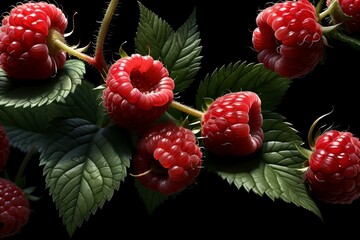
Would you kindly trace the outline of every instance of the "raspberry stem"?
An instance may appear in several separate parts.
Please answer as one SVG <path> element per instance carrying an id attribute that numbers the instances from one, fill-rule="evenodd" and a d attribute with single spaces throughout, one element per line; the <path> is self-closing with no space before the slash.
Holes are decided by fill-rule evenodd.
<path id="1" fill-rule="evenodd" d="M 95 49 L 95 56 L 94 58 L 95 64 L 98 63 L 100 64 L 98 70 L 99 68 L 100 73 L 105 73 L 105 75 L 108 71 L 108 68 L 105 59 L 103 51 L 103 48 L 107 32 L 112 18 L 119 2 L 119 0 L 111 0 L 108 6 L 99 30 Z"/>
<path id="2" fill-rule="evenodd" d="M 58 48 L 68 53 L 69 54 L 74 56 L 81 60 L 82 60 L 96 67 L 95 60 L 94 58 L 77 50 L 72 47 L 71 47 L 59 39 L 60 38 L 53 37 L 53 39 L 52 44 Z M 53 32 L 56 33 L 56 31 Z"/>
<path id="3" fill-rule="evenodd" d="M 140 177 L 145 175 L 151 172 L 153 170 L 151 169 L 148 170 L 142 173 L 137 174 L 133 174 L 131 173 L 129 174 L 133 177 Z"/>
<path id="4" fill-rule="evenodd" d="M 23 160 L 17 172 L 15 179 L 16 182 L 20 180 L 23 176 L 23 174 L 28 164 L 32 157 L 35 154 L 36 150 L 36 149 L 33 145 L 29 151 L 28 151 Z"/>
<path id="5" fill-rule="evenodd" d="M 52 41 L 49 41 L 59 49 L 61 49 L 69 54 L 74 56 L 81 60 L 86 62 L 95 67 L 99 71 L 102 76 L 108 72 L 108 68 L 107 64 L 105 60 L 103 49 L 104 44 L 106 36 L 112 17 L 119 2 L 119 0 L 111 0 L 108 6 L 103 19 L 101 23 L 99 31 L 95 48 L 95 52 L 94 57 L 92 57 L 79 51 L 74 48 L 67 45 L 64 40 L 62 36 L 56 30 L 52 31 L 51 36 Z"/>
<path id="6" fill-rule="evenodd" d="M 331 37 L 336 39 L 347 44 L 353 48 L 357 50 L 360 50 L 360 43 L 359 39 L 352 37 L 348 35 L 342 33 L 338 31 L 332 31 L 327 34 Z"/>
<path id="7" fill-rule="evenodd" d="M 318 15 L 318 22 L 321 22 L 325 17 L 329 15 L 333 12 L 335 8 L 340 8 L 339 2 L 337 1 L 332 1 L 330 5 L 322 12 Z"/>
<path id="8" fill-rule="evenodd" d="M 204 113 L 200 111 L 191 107 L 187 106 L 176 101 L 172 101 L 172 102 L 170 106 L 176 109 L 191 115 L 196 117 L 198 118 L 202 118 L 203 114 Z"/>
<path id="9" fill-rule="evenodd" d="M 311 150 L 314 150 L 315 146 L 316 139 L 320 134 L 319 130 L 318 130 L 316 135 L 314 136 L 313 137 L 313 132 L 316 125 L 320 120 L 326 116 L 330 115 L 333 111 L 333 108 L 331 112 L 322 115 L 315 120 L 311 126 L 308 133 L 308 143 L 310 147 Z"/>

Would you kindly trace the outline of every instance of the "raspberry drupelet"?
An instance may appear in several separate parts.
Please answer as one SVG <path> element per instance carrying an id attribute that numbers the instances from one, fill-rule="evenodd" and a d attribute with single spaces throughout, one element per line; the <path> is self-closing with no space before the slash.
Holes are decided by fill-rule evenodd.
<path id="1" fill-rule="evenodd" d="M 106 80 L 106 87 L 102 94 L 103 103 L 108 113 L 116 123 L 125 128 L 132 131 L 134 130 L 143 131 L 156 120 L 162 116 L 168 108 L 172 101 L 174 96 L 173 90 L 175 86 L 173 79 L 169 77 L 169 72 L 159 60 L 155 60 L 150 56 L 143 56 L 139 54 L 133 54 L 130 56 L 124 57 L 116 61 L 110 68 Z"/>
<path id="2" fill-rule="evenodd" d="M 302 77 L 308 74 L 317 66 L 324 56 L 324 42 L 322 38 L 322 27 L 317 21 L 316 12 L 315 7 L 307 0 L 299 0 L 297 1 L 286 1 L 276 3 L 260 12 L 256 19 L 257 26 L 253 32 L 252 38 L 253 46 L 257 53 L 258 61 L 264 64 L 264 66 L 276 72 L 281 76 L 291 79 Z"/>
<path id="3" fill-rule="evenodd" d="M 255 92 L 247 91 L 240 91 L 226 94 L 217 98 L 210 105 L 204 114 L 201 120 L 202 132 L 201 131 L 205 147 L 211 152 L 221 156 L 241 156 L 251 154 L 255 152 L 261 147 L 264 136 L 262 128 L 263 120 L 261 109 L 261 101 L 259 97 Z"/>
<path id="4" fill-rule="evenodd" d="M 185 189 L 194 183 L 201 170 L 202 162 L 202 153 L 200 148 L 197 143 L 197 139 L 192 131 L 176 124 L 170 122 L 156 125 L 146 131 L 140 140 L 137 145 L 137 150 L 133 160 L 135 172 L 141 184 L 153 191 L 168 195 L 177 193 Z"/>
<path id="5" fill-rule="evenodd" d="M 61 9 L 52 4 L 44 2 L 31 2 L 21 3 L 11 9 L 9 14 L 4 16 L 0 28 L 0 66 L 6 73 L 10 77 L 21 80 L 40 80 L 47 79 L 56 74 L 57 71 L 63 68 L 66 60 L 66 52 L 57 48 L 52 44 L 53 38 L 62 39 L 68 23 L 67 19 Z"/>

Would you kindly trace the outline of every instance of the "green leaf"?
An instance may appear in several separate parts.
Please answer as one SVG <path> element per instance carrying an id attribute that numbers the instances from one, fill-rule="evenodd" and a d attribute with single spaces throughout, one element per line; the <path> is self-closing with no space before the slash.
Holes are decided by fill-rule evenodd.
<path id="1" fill-rule="evenodd" d="M 266 195 L 272 200 L 279 199 L 302 207 L 310 211 L 322 219 L 321 213 L 309 192 L 302 175 L 303 173 L 301 169 L 306 160 L 302 154 L 298 151 L 296 145 L 302 142 L 296 131 L 289 123 L 285 122 L 283 117 L 276 113 L 265 112 L 263 128 L 264 132 L 264 139 L 262 147 L 259 151 L 251 155 L 229 161 L 214 159 L 208 160 L 204 162 L 208 170 L 216 172 L 221 178 L 226 180 L 230 185 L 234 185 L 239 189 L 243 187 L 248 191 L 251 191 L 261 196 Z"/>
<path id="2" fill-rule="evenodd" d="M 169 198 L 165 195 L 158 192 L 151 191 L 150 189 L 146 188 L 136 179 L 135 180 L 135 185 L 137 189 L 140 196 L 144 203 L 146 208 L 149 215 L 153 213 L 159 205 L 160 205 Z"/>
<path id="3" fill-rule="evenodd" d="M 195 9 L 184 24 L 175 32 L 170 25 L 144 6 L 139 2 L 140 12 L 140 19 L 135 41 L 135 45 L 138 52 L 144 55 L 149 54 L 155 59 L 159 59 L 164 65 L 170 73 L 170 77 L 175 80 L 175 87 L 174 92 L 181 92 L 187 89 L 191 83 L 195 80 L 195 77 L 200 68 L 200 62 L 202 58 L 200 55 L 202 47 L 200 45 L 200 35 L 196 21 L 196 13 Z"/>
<path id="4" fill-rule="evenodd" d="M 273 71 L 268 69 L 261 63 L 256 64 L 254 63 L 248 63 L 241 61 L 239 61 L 234 64 L 230 64 L 215 70 L 211 75 L 207 75 L 204 80 L 200 83 L 196 98 L 196 105 L 198 109 L 207 109 L 206 103 L 208 98 L 216 99 L 216 98 L 229 92 L 250 91 L 257 93 L 262 101 L 262 110 L 274 110 L 281 100 L 289 87 L 291 82 L 286 78 L 281 77 Z"/>
<path id="5" fill-rule="evenodd" d="M 195 77 L 199 70 L 202 57 L 200 55 L 202 47 L 200 45 L 200 34 L 197 29 L 196 20 L 196 11 L 194 10 L 187 21 L 179 28 L 174 35 L 174 38 L 169 38 L 162 50 L 162 60 L 170 72 L 170 76 L 175 82 L 175 87 L 174 92 L 182 92 L 186 90 L 191 84 L 195 79 Z"/>
<path id="6" fill-rule="evenodd" d="M 9 137 L 11 146 L 19 148 L 22 151 L 27 152 L 33 147 L 37 147 L 39 141 L 41 140 L 42 136 L 48 126 L 49 116 L 46 107 L 30 108 L 16 108 L 13 106 L 9 107 L 5 107 L 1 106 L 0 109 L 0 121 L 4 126 Z"/>
<path id="7" fill-rule="evenodd" d="M 103 119 L 108 116 L 105 113 L 105 109 L 102 104 L 102 100 L 101 96 L 103 91 L 104 90 L 98 87 L 94 89 L 94 85 L 87 81 L 83 81 L 81 85 L 77 87 L 74 93 L 69 94 L 67 98 L 60 102 L 52 104 L 48 107 L 49 115 L 51 115 L 53 119 L 58 117 L 69 118 L 81 118 L 89 121 L 95 124 L 101 125 Z"/>
<path id="8" fill-rule="evenodd" d="M 140 10 L 140 16 L 137 30 L 135 40 L 135 47 L 137 51 L 141 54 L 145 55 L 149 54 L 155 59 L 159 59 L 161 56 L 162 49 L 169 38 L 173 38 L 174 31 L 169 24 L 162 19 L 144 6 L 142 3 L 138 2 Z"/>
<path id="9" fill-rule="evenodd" d="M 72 235 L 76 229 L 82 225 L 84 220 L 86 220 L 100 208 L 104 205 L 105 201 L 111 199 L 115 190 L 119 190 L 120 182 L 124 180 L 127 174 L 127 169 L 130 165 L 131 147 L 129 143 L 127 134 L 123 132 L 115 124 L 105 128 L 100 128 L 85 120 L 75 118 L 55 121 L 49 129 L 49 133 L 44 136 L 40 149 L 40 165 L 44 165 L 43 173 L 46 175 L 46 186 L 49 190 L 55 203 L 64 224 L 67 228 L 69 234 Z"/>
<path id="10" fill-rule="evenodd" d="M 46 80 L 34 82 L 17 81 L 7 77 L 5 72 L 0 69 L 0 106 L 29 107 L 36 107 L 51 103 L 55 101 L 60 101 L 67 97 L 69 93 L 74 91 L 77 85 L 81 84 L 85 71 L 85 64 L 79 60 L 68 60 L 62 69 L 58 71 L 55 77 Z"/>

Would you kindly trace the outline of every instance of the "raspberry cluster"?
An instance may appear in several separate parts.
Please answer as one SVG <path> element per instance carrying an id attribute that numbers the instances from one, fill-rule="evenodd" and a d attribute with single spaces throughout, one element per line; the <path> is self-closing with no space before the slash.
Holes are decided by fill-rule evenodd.
<path id="1" fill-rule="evenodd" d="M 135 172 L 139 180 L 143 185 L 152 190 L 167 195 L 177 193 L 183 190 L 190 185 L 194 183 L 195 179 L 199 174 L 202 166 L 202 153 L 200 147 L 198 146 L 196 137 L 192 131 L 186 128 L 174 124 L 171 122 L 157 125 L 147 130 L 141 138 L 137 145 L 137 151 L 133 158 Z"/>
<path id="2" fill-rule="evenodd" d="M 22 227 L 26 225 L 29 220 L 30 212 L 30 205 L 28 200 L 25 194 L 20 187 L 19 187 L 13 182 L 4 178 L 0 178 L 0 239 L 15 235 L 20 231 Z"/>
<path id="3" fill-rule="evenodd" d="M 264 137 L 262 127 L 263 123 L 263 119 L 261 111 L 261 99 L 256 93 L 249 91 L 240 91 L 242 92 L 228 93 L 218 98 L 208 107 L 201 120 L 202 131 L 201 133 L 204 139 L 204 143 L 208 150 L 220 156 L 240 156 L 252 154 L 258 150 L 262 145 L 263 137 Z"/>
<path id="4" fill-rule="evenodd" d="M 12 181 L 8 179 L 2 178 L 0 176 L 0 239 L 15 235 L 19 232 L 24 225 L 26 225 L 29 219 L 30 211 L 30 206 L 27 197 L 21 188 Z M 6 167 L 10 152 L 10 143 L 9 138 L 6 132 L 4 127 L 0 124 L 0 175 L 4 172 Z"/>
<path id="5" fill-rule="evenodd" d="M 175 119 L 167 109 L 174 106 L 175 82 L 166 66 L 162 61 L 151 56 L 137 53 L 122 57 L 108 67 L 101 53 L 103 46 L 97 47 L 94 58 L 75 51 L 74 55 L 93 65 L 104 77 L 103 91 L 101 96 L 102 106 L 112 122 L 127 131 L 133 144 L 132 166 L 134 170 L 134 175 L 141 184 L 152 191 L 167 195 L 176 194 L 195 184 L 203 166 L 204 154 L 202 147 L 206 149 L 214 159 L 231 158 L 242 159 L 246 156 L 260 152 L 264 141 L 262 105 L 260 93 L 245 91 L 230 92 L 214 99 L 203 112 L 193 109 L 201 129 L 199 135 L 192 130 L 184 119 Z M 64 37 L 68 21 L 63 11 L 51 3 L 27 1 L 14 6 L 8 14 L 4 14 L 0 28 L 0 67 L 7 74 L 8 80 L 16 79 L 18 84 L 31 80 L 44 80 L 56 75 L 58 70 L 63 68 L 71 48 L 67 48 Z M 256 27 L 252 34 L 252 42 L 259 62 L 279 75 L 291 79 L 304 77 L 312 71 L 324 57 L 326 43 L 320 15 L 309 0 L 277 2 L 259 12 L 256 19 Z M 360 197 L 360 140 L 351 133 L 329 130 L 324 133 L 317 139 L 312 153 L 308 160 L 308 167 L 304 175 L 304 179 L 312 195 L 323 202 L 349 204 Z M 28 222 L 30 211 L 28 198 L 21 188 L 11 181 L 0 177 L 0 239 L 16 234 Z M 331 24 L 343 24 L 348 32 L 360 32 L 360 0 L 337 0 L 342 10 L 331 13 Z M 0 172 L 3 173 L 9 156 L 10 142 L 4 129 L 0 125 Z M 170 54 L 163 58 L 170 61 L 177 60 Z M 327 0 L 327 6 L 333 5 L 333 0 Z M 181 65 L 188 60 L 177 59 Z M 193 67 L 190 72 L 197 68 L 197 62 Z M 175 42 L 179 39 L 168 37 Z M 41 85 L 42 81 L 35 83 Z"/>
<path id="6" fill-rule="evenodd" d="M 173 90 L 175 86 L 174 80 L 170 78 L 168 71 L 159 60 L 155 60 L 150 56 L 143 56 L 139 54 L 132 54 L 131 56 L 125 57 L 118 60 L 110 67 L 106 80 L 106 87 L 102 95 L 103 103 L 108 113 L 117 124 L 130 130 L 141 130 L 145 129 L 152 123 L 163 115 L 169 106 L 173 99 Z"/>
<path id="7" fill-rule="evenodd" d="M 10 13 L 4 16 L 0 28 L 0 66 L 7 74 L 10 77 L 21 80 L 39 80 L 46 79 L 56 74 L 57 70 L 61 69 L 64 65 L 66 60 L 66 52 L 60 50 L 52 45 L 53 38 L 63 38 L 68 22 L 62 10 L 53 5 L 46 2 L 28 2 L 21 3 L 11 9 Z"/>
<path id="8" fill-rule="evenodd" d="M 273 70 L 282 76 L 292 79 L 302 77 L 311 72 L 319 63 L 322 59 L 324 54 L 324 45 L 322 27 L 317 21 L 316 11 L 314 6 L 307 0 L 300 0 L 296 1 L 285 1 L 276 3 L 260 12 L 256 19 L 257 28 L 253 32 L 252 42 L 255 49 L 258 53 L 258 60 L 268 68 Z"/>
<path id="9" fill-rule="evenodd" d="M 341 132 L 337 130 L 330 130 L 325 132 L 317 138 L 314 148 L 309 160 L 309 165 L 305 175 L 305 180 L 314 196 L 319 200 L 328 203 L 350 204 L 351 203 L 360 196 L 360 143 L 359 139 L 349 132 Z"/>

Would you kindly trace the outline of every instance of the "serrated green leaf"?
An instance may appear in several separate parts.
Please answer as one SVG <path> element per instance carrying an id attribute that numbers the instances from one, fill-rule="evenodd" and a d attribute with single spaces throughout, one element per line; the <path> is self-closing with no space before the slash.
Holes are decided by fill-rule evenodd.
<path id="1" fill-rule="evenodd" d="M 94 85 L 86 81 L 84 81 L 81 85 L 77 87 L 74 93 L 69 94 L 67 98 L 60 102 L 52 104 L 48 107 L 48 114 L 52 116 L 52 119 L 60 117 L 67 118 L 81 118 L 89 121 L 95 124 L 101 125 L 103 119 L 108 116 L 105 113 L 105 109 L 102 104 L 101 96 L 103 91 L 101 87 L 94 88 Z"/>
<path id="2" fill-rule="evenodd" d="M 135 41 L 135 47 L 138 53 L 146 55 L 149 54 L 155 59 L 159 59 L 161 56 L 162 49 L 166 42 L 169 41 L 169 38 L 173 38 L 174 31 L 169 24 L 162 19 L 153 12 L 144 6 L 142 3 L 138 2 L 139 7 L 140 11 L 140 15 Z"/>
<path id="3" fill-rule="evenodd" d="M 287 123 L 281 115 L 276 113 L 264 112 L 264 125 L 263 123 L 264 139 L 261 150 L 251 155 L 227 161 L 220 159 L 214 159 L 205 161 L 205 166 L 208 170 L 216 172 L 219 176 L 227 181 L 230 185 L 234 185 L 239 189 L 243 187 L 248 191 L 251 191 L 261 196 L 266 195 L 272 200 L 279 199 L 302 207 L 312 212 L 322 219 L 320 211 L 309 193 L 304 181 L 301 170 L 303 163 L 307 160 L 298 150 L 296 145 L 302 142 L 295 129 L 292 128 L 291 124 Z"/>
<path id="4" fill-rule="evenodd" d="M 200 55 L 202 47 L 200 45 L 200 33 L 198 32 L 196 20 L 196 13 L 195 9 L 184 24 L 175 32 L 172 27 L 153 12 L 148 9 L 139 2 L 140 12 L 140 19 L 135 41 L 135 45 L 138 52 L 144 55 L 149 54 L 155 59 L 160 59 L 170 73 L 170 77 L 175 80 L 175 87 L 174 92 L 181 92 L 188 88 L 191 83 L 195 80 L 195 76 L 200 68 L 200 62 L 202 58 Z"/>
<path id="5" fill-rule="evenodd" d="M 69 93 L 74 91 L 77 85 L 81 84 L 85 71 L 85 65 L 82 61 L 70 59 L 66 62 L 63 69 L 59 70 L 56 76 L 47 80 L 28 83 L 21 81 L 16 81 L 7 77 L 5 72 L 0 69 L 0 106 L 10 106 L 27 108 L 25 107 L 36 107 L 49 104 L 55 101 L 60 101 L 67 97 Z"/>
<path id="6" fill-rule="evenodd" d="M 6 130 L 9 137 L 10 143 L 12 146 L 18 148 L 22 151 L 27 152 L 33 147 L 37 147 L 39 141 L 41 140 L 42 136 L 48 126 L 49 116 L 46 107 L 30 108 L 22 108 L 8 107 L 0 106 L 0 121 Z"/>
<path id="7" fill-rule="evenodd" d="M 247 63 L 243 61 L 238 61 L 238 62 L 221 67 L 215 70 L 211 75 L 207 75 L 204 80 L 200 82 L 196 97 L 196 105 L 198 109 L 206 109 L 206 99 L 210 98 L 214 99 L 229 92 L 246 91 L 251 91 L 257 93 L 261 99 L 262 103 L 262 110 L 274 110 L 280 102 L 289 87 L 291 82 L 286 78 L 281 77 L 273 71 L 268 69 L 261 63 Z"/>
<path id="8" fill-rule="evenodd" d="M 115 125 L 104 128 L 100 128 L 87 121 L 82 119 L 76 118 L 54 121 L 49 129 L 49 133 L 44 136 L 40 148 L 40 165 L 44 166 L 43 172 L 46 177 L 46 186 L 50 192 L 61 217 L 70 235 L 88 219 L 92 213 L 94 215 L 98 208 L 102 208 L 106 200 L 110 200 L 113 196 L 114 190 L 118 190 L 120 186 L 120 182 L 124 180 L 127 174 L 127 169 L 130 165 L 131 147 L 127 140 L 128 136 Z"/>
<path id="9" fill-rule="evenodd" d="M 140 197 L 143 201 L 149 215 L 153 213 L 156 209 L 159 206 L 165 201 L 167 200 L 169 196 L 167 196 L 158 192 L 151 191 L 150 189 L 146 188 L 136 179 L 135 180 L 135 186 L 137 189 Z"/>
<path id="10" fill-rule="evenodd" d="M 175 87 L 174 92 L 182 92 L 188 88 L 195 79 L 195 77 L 199 70 L 202 57 L 200 55 L 202 47 L 200 45 L 200 34 L 197 29 L 196 20 L 196 11 L 194 10 L 186 22 L 175 32 L 174 37 L 172 42 L 167 42 L 163 48 L 162 53 L 162 60 L 167 68 L 170 72 L 170 76 L 175 82 Z"/>

